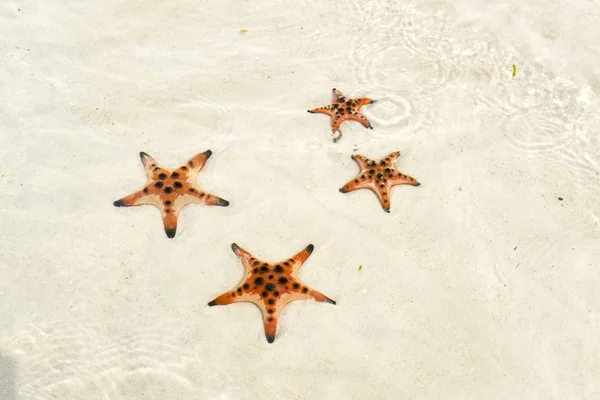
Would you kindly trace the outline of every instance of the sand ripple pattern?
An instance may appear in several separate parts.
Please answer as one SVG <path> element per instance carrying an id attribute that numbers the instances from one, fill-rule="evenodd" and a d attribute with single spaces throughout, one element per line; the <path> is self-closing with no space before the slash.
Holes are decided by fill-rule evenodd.
<path id="1" fill-rule="evenodd" d="M 106 89 L 91 82 L 91 80 L 75 80 L 67 78 L 58 82 L 54 83 L 54 90 L 56 95 L 55 100 L 64 110 L 83 125 L 91 128 L 95 128 L 110 123 L 110 119 L 105 113 L 105 109 L 107 100 L 110 96 Z"/>
<path id="2" fill-rule="evenodd" d="M 119 329 L 112 330 L 104 326 L 78 323 L 74 321 L 65 321 L 34 326 L 6 341 L 15 357 L 19 358 L 19 398 L 25 400 L 87 399 L 91 398 L 132 399 L 142 398 L 155 399 L 178 398 L 183 393 L 188 393 L 194 385 L 185 377 L 188 367 L 196 357 L 188 350 L 173 345 L 174 337 L 162 327 L 142 332 L 132 332 L 119 325 Z"/>
<path id="3" fill-rule="evenodd" d="M 8 56 L 9 44 L 5 37 L 0 36 L 0 66 L 5 66 L 7 63 Z"/>

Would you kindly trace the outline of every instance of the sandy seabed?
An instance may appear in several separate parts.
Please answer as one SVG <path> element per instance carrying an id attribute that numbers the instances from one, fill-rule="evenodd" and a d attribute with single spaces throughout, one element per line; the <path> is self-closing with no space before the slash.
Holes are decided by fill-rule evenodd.
<path id="1" fill-rule="evenodd" d="M 600 46 L 599 2 L 497 1 L 209 1 L 5 0 L 0 5 L 0 398 L 4 400 L 255 399 L 600 399 L 600 138 Z M 259 308 L 250 303 L 208 308 L 207 302 L 240 283 L 244 269 L 229 247 L 233 241 L 266 261 L 284 260 L 312 242 L 316 249 L 299 274 L 303 282 L 337 300 L 337 306 L 312 301 L 294 302 L 283 309 L 275 343 L 266 342 Z M 232 202 L 227 208 L 192 205 L 181 211 L 176 239 L 167 239 L 155 207 L 114 208 L 113 201 L 141 188 L 146 179 L 138 154 L 142 150 L 172 168 L 210 148 L 214 154 L 198 177 L 200 186 Z M 420 187 L 401 186 L 392 189 L 390 214 L 386 214 L 371 191 L 342 194 L 337 190 L 358 172 L 352 153 L 377 159 L 395 150 L 402 152 L 396 166 L 423 183 Z M 379 101 L 362 109 L 375 128 L 371 131 L 354 122 L 344 122 L 342 139 L 334 145 L 329 136 L 329 117 L 305 112 L 330 102 L 333 86 L 351 97 L 371 97 Z"/>

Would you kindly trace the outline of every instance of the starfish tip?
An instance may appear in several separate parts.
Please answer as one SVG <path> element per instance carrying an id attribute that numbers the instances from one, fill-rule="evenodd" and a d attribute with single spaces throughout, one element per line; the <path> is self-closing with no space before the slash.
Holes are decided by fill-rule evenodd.
<path id="1" fill-rule="evenodd" d="M 114 201 L 113 205 L 117 207 L 124 207 L 125 205 L 124 201 L 121 198 L 120 200 Z"/>
<path id="2" fill-rule="evenodd" d="M 176 229 L 174 228 L 166 228 L 165 231 L 168 238 L 174 238 L 176 234 Z"/>
<path id="3" fill-rule="evenodd" d="M 341 188 L 340 187 L 339 192 L 344 193 L 345 193 L 347 192 L 343 189 L 345 188 Z"/>
<path id="4" fill-rule="evenodd" d="M 266 340 L 267 338 L 268 343 L 273 343 L 275 339 L 275 336 L 270 335 L 266 335 Z"/>
<path id="5" fill-rule="evenodd" d="M 217 203 L 216 204 L 216 205 L 226 207 L 230 205 L 229 201 L 223 199 L 219 199 Z"/>
<path id="6" fill-rule="evenodd" d="M 217 305 L 216 301 L 214 300 L 210 301 L 208 304 L 208 306 L 212 306 L 210 307 Z"/>
<path id="7" fill-rule="evenodd" d="M 239 248 L 239 247 L 236 243 L 232 243 L 231 246 L 231 247 L 234 252 L 238 250 Z"/>
<path id="8" fill-rule="evenodd" d="M 145 157 L 151 157 L 146 153 L 144 152 L 140 152 L 140 157 L 142 160 L 143 161 Z"/>
<path id="9" fill-rule="evenodd" d="M 207 159 L 211 157 L 212 153 L 212 151 L 210 149 L 206 151 L 205 150 L 204 154 Z"/>
<path id="10" fill-rule="evenodd" d="M 306 248 L 307 251 L 312 253 L 314 250 L 314 246 L 313 244 L 309 244 Z"/>
<path id="11" fill-rule="evenodd" d="M 331 299 L 329 299 L 329 302 L 334 305 L 336 305 L 336 301 Z"/>
<path id="12" fill-rule="evenodd" d="M 383 210 L 387 213 L 390 213 L 390 209 L 385 209 Z"/>
<path id="13" fill-rule="evenodd" d="M 422 183 L 418 182 L 413 186 L 420 186 L 421 184 Z"/>

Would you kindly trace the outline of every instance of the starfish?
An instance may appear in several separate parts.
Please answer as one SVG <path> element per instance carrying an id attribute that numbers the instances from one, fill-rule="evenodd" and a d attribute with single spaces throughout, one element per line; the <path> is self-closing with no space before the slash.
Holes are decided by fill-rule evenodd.
<path id="1" fill-rule="evenodd" d="M 148 177 L 147 182 L 143 189 L 114 202 L 115 207 L 124 207 L 144 205 L 154 205 L 161 210 L 166 235 L 170 238 L 175 237 L 179 213 L 184 206 L 194 203 L 203 203 L 207 205 L 228 206 L 229 202 L 216 196 L 202 191 L 195 182 L 196 177 L 212 154 L 212 150 L 208 150 L 203 153 L 197 155 L 191 159 L 184 165 L 174 170 L 170 170 L 159 166 L 153 158 L 144 152 L 139 153 Z"/>
<path id="2" fill-rule="evenodd" d="M 334 143 L 343 136 L 339 126 L 346 120 L 352 120 L 360 122 L 368 129 L 373 129 L 373 128 L 368 119 L 358 111 L 364 105 L 373 103 L 376 101 L 369 98 L 365 98 L 351 99 L 346 97 L 338 90 L 334 88 L 333 93 L 334 98 L 332 104 L 307 111 L 310 113 L 322 113 L 330 115 L 332 118 L 332 136 Z"/>
<path id="3" fill-rule="evenodd" d="M 266 338 L 269 343 L 274 342 L 279 315 L 284 307 L 292 301 L 299 300 L 313 299 L 319 302 L 327 302 L 335 305 L 337 303 L 323 294 L 304 285 L 297 276 L 301 266 L 308 258 L 314 249 L 313 245 L 309 244 L 306 248 L 288 260 L 277 263 L 269 263 L 259 260 L 233 242 L 231 248 L 242 262 L 246 270 L 246 274 L 243 280 L 236 289 L 221 295 L 208 303 L 209 306 L 226 305 L 238 302 L 251 302 L 257 305 L 262 311 Z"/>
<path id="4" fill-rule="evenodd" d="M 345 193 L 360 189 L 369 189 L 376 193 L 385 212 L 390 212 L 390 199 L 389 195 L 390 189 L 394 186 L 402 184 L 407 184 L 415 186 L 421 186 L 414 178 L 398 171 L 394 162 L 400 155 L 400 152 L 393 152 L 380 161 L 376 162 L 360 155 L 353 155 L 350 157 L 359 164 L 361 170 L 358 176 L 353 180 L 344 185 L 339 191 Z"/>

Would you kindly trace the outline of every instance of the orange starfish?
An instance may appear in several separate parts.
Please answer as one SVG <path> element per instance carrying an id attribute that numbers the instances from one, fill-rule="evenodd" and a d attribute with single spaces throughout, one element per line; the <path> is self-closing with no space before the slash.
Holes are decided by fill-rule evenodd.
<path id="1" fill-rule="evenodd" d="M 358 176 L 339 190 L 344 193 L 360 189 L 369 189 L 376 193 L 381 203 L 384 210 L 389 213 L 390 211 L 390 200 L 389 193 L 391 188 L 396 185 L 405 184 L 416 186 L 421 185 L 412 177 L 404 174 L 398 171 L 394 162 L 400 155 L 400 152 L 393 152 L 380 161 L 376 162 L 360 155 L 353 155 L 350 157 L 359 164 L 361 170 Z"/>
<path id="2" fill-rule="evenodd" d="M 178 215 L 181 209 L 188 204 L 197 203 L 203 203 L 207 205 L 228 206 L 228 201 L 202 191 L 195 182 L 196 177 L 212 154 L 212 150 L 208 150 L 203 153 L 197 155 L 191 159 L 184 165 L 174 170 L 167 169 L 160 167 L 152 157 L 141 151 L 140 156 L 148 177 L 148 181 L 143 189 L 114 202 L 114 206 L 121 207 L 137 206 L 149 204 L 154 205 L 160 209 L 163 217 L 165 232 L 169 238 L 173 238 L 176 234 Z"/>
<path id="3" fill-rule="evenodd" d="M 360 122 L 368 129 L 373 129 L 368 119 L 358 111 L 364 105 L 373 103 L 376 101 L 369 98 L 365 98 L 351 99 L 346 97 L 338 90 L 334 88 L 333 93 L 334 98 L 332 104 L 307 111 L 310 113 L 322 113 L 330 115 L 332 118 L 332 136 L 334 143 L 341 138 L 342 134 L 341 130 L 339 130 L 341 124 L 346 120 L 352 120 Z"/>
<path id="4" fill-rule="evenodd" d="M 261 309 L 263 314 L 265 334 L 268 342 L 272 343 L 275 338 L 278 319 L 281 311 L 289 302 L 297 300 L 304 300 L 312 298 L 318 302 L 328 302 L 336 305 L 335 301 L 301 283 L 297 275 L 301 266 L 315 249 L 312 244 L 290 259 L 277 263 L 268 263 L 257 259 L 233 242 L 232 247 L 234 252 L 242 262 L 246 270 L 244 279 L 235 290 L 225 293 L 208 303 L 209 306 L 226 305 L 238 302 L 251 302 L 255 304 Z"/>

